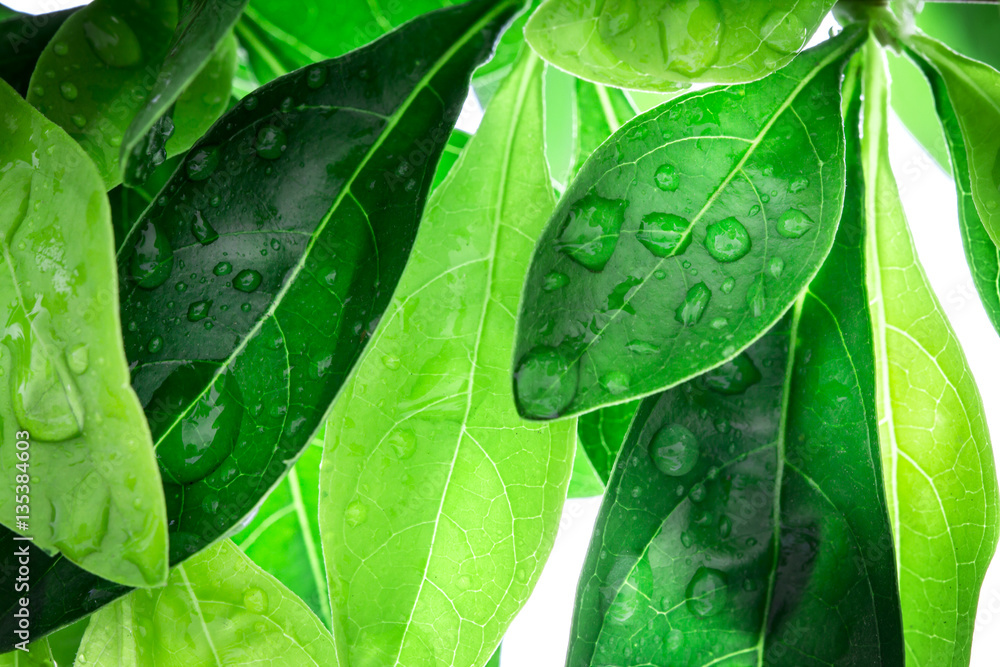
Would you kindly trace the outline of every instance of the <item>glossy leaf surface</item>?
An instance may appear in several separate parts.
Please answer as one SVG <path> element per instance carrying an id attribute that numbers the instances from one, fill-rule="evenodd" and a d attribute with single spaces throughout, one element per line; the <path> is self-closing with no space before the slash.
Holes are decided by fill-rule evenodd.
<path id="1" fill-rule="evenodd" d="M 131 120 L 122 140 L 120 156 L 123 183 L 134 185 L 144 182 L 152 169 L 166 157 L 160 133 L 150 130 L 169 112 L 170 108 L 213 58 L 219 47 L 229 39 L 231 52 L 225 95 L 220 95 L 223 106 L 209 116 L 212 121 L 223 112 L 228 101 L 228 82 L 232 77 L 235 66 L 235 46 L 229 33 L 250 0 L 184 0 L 179 3 L 180 13 L 176 29 L 146 103 Z M 194 143 L 195 137 L 185 147 Z"/>
<path id="2" fill-rule="evenodd" d="M 666 92 L 692 82 L 736 83 L 756 80 L 787 64 L 811 36 L 834 3 L 829 0 L 786 0 L 748 3 L 737 0 L 609 0 L 603 3 L 592 0 L 546 0 L 527 25 L 527 40 L 546 60 L 586 80 L 627 88 Z"/>
<path id="3" fill-rule="evenodd" d="M 146 421 L 129 381 L 128 367 L 121 344 L 111 222 L 102 182 L 86 156 L 62 131 L 37 112 L 4 83 L 0 82 L 0 120 L 6 132 L 0 151 L 0 230 L 0 290 L 5 322 L 0 346 L 2 439 L 0 473 L 6 484 L 0 502 L 0 522 L 32 536 L 35 545 L 50 552 L 58 549 L 73 562 L 105 578 L 130 585 L 145 586 L 161 584 L 167 574 L 167 528 L 163 495 Z M 11 567 L 8 596 L 17 596 L 12 582 L 18 568 Z M 15 520 L 29 514 L 27 530 Z M 19 449 L 14 444 L 19 441 L 30 443 Z"/>
<path id="4" fill-rule="evenodd" d="M 280 484 L 273 489 L 257 511 L 252 522 L 233 538 L 233 542 L 259 566 L 278 579 L 305 602 L 327 624 L 331 624 L 325 567 L 321 553 L 318 519 L 319 470 L 322 451 L 322 441 L 314 440 Z"/>
<path id="5" fill-rule="evenodd" d="M 958 119 L 958 124 L 965 143 L 972 198 L 985 228 L 995 245 L 1000 246 L 1000 72 L 986 65 L 960 55 L 939 42 L 918 33 L 910 39 L 914 49 L 933 63 L 943 79 L 950 100 Z"/>
<path id="6" fill-rule="evenodd" d="M 934 96 L 936 110 L 948 144 L 953 176 L 956 184 L 960 228 L 962 233 L 963 244 L 974 282 L 988 316 L 996 329 L 1000 332 L 1000 248 L 993 242 L 984 226 L 973 198 L 966 141 L 961 131 L 959 121 L 949 97 L 945 82 L 935 67 L 916 53 L 909 50 L 908 54 L 920 68 L 930 83 Z"/>
<path id="7" fill-rule="evenodd" d="M 981 399 L 960 346 L 925 277 L 912 242 L 889 163 L 885 123 L 886 84 L 881 55 L 870 46 L 867 55 L 865 142 L 866 216 L 875 223 L 868 237 L 869 292 L 875 332 L 879 415 L 883 462 L 900 584 L 908 663 L 955 667 L 968 665 L 979 589 L 997 542 L 997 480 Z"/>
<path id="8" fill-rule="evenodd" d="M 526 285 L 519 319 L 515 377 L 520 413 L 536 419 L 575 414 L 662 390 L 733 358 L 777 321 L 819 269 L 832 244 L 842 209 L 844 176 L 843 134 L 839 87 L 843 65 L 858 43 L 860 30 L 852 27 L 836 38 L 800 55 L 789 67 L 759 82 L 723 89 L 712 89 L 678 98 L 627 123 L 590 157 L 558 206 L 538 244 Z"/>
<path id="9" fill-rule="evenodd" d="M 575 424 L 572 420 L 550 424 L 523 422 L 516 411 L 507 374 L 518 302 L 533 243 L 554 204 L 543 148 L 541 60 L 529 51 L 492 100 L 481 125 L 446 180 L 430 200 L 411 260 L 392 303 L 364 358 L 329 417 L 321 478 L 320 518 L 336 631 L 344 633 L 352 665 L 483 665 L 534 587 L 554 539 L 575 448 Z"/>
<path id="10" fill-rule="evenodd" d="M 857 224 L 863 190 L 857 181 L 844 210 L 854 219 L 842 225 L 830 259 L 787 317 L 733 362 L 642 403 L 610 481 L 581 578 L 568 666 L 717 665 L 812 667 L 854 664 L 903 665 L 903 642 L 892 550 L 881 472 L 874 405 L 873 341 L 864 292 L 863 235 Z M 859 154 L 853 140 L 850 172 L 857 172 Z"/>
<path id="11" fill-rule="evenodd" d="M 30 78 L 39 57 L 52 37 L 62 24 L 76 10 L 68 10 L 35 16 L 20 14 L 0 8 L 0 77 L 9 84 L 23 97 L 27 94 Z"/>
<path id="12" fill-rule="evenodd" d="M 365 49 L 279 79 L 244 99 L 193 149 L 161 195 L 165 203 L 148 211 L 123 246 L 119 258 L 126 351 L 133 363 L 132 382 L 146 410 L 166 485 L 171 526 L 171 562 L 179 562 L 228 532 L 277 483 L 310 440 L 385 309 L 407 259 L 439 154 L 465 99 L 471 70 L 490 52 L 495 37 L 517 7 L 514 1 L 488 2 L 480 0 L 419 19 Z M 38 637 L 97 608 L 124 592 L 57 561 L 46 565 L 40 556 L 31 585 L 45 592 L 32 628 Z M 3 610 L 13 609 L 14 601 L 6 594 Z"/>
<path id="13" fill-rule="evenodd" d="M 188 667 L 206 665 L 340 665 L 333 639 L 309 608 L 286 587 L 258 567 L 229 540 L 224 540 L 172 570 L 166 587 L 149 590 L 137 590 L 98 612 L 91 620 L 81 644 L 76 664 L 100 667 Z"/>

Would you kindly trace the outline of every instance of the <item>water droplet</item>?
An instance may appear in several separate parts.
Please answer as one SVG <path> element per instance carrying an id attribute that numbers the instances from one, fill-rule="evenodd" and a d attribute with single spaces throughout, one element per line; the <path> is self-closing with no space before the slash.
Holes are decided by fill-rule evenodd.
<path id="1" fill-rule="evenodd" d="M 676 424 L 670 424 L 659 429 L 650 442 L 649 449 L 650 457 L 657 468 L 663 473 L 670 476 L 682 476 L 690 472 L 695 466 L 699 457 L 699 443 L 693 433 L 682 425 Z"/>
<path id="2" fill-rule="evenodd" d="M 175 284 L 175 290 L 179 293 L 185 293 L 188 287 L 186 283 L 182 282 L 179 282 Z"/>
<path id="3" fill-rule="evenodd" d="M 323 86 L 327 79 L 327 69 L 322 64 L 309 69 L 306 79 L 308 88 L 317 89 Z"/>
<path id="4" fill-rule="evenodd" d="M 605 389 L 614 396 L 628 391 L 630 384 L 630 377 L 626 373 L 619 371 L 612 371 L 606 375 L 600 380 Z"/>
<path id="5" fill-rule="evenodd" d="M 706 373 L 702 377 L 705 386 L 718 393 L 726 395 L 734 395 L 742 393 L 762 379 L 761 373 L 747 354 L 743 353 L 733 359 Z"/>
<path id="6" fill-rule="evenodd" d="M 154 354 L 162 350 L 164 342 L 161 336 L 154 336 L 147 342 L 147 351 Z"/>
<path id="7" fill-rule="evenodd" d="M 259 102 L 256 96 L 252 95 L 248 95 L 243 101 L 244 106 L 248 110 L 253 110 L 257 107 Z"/>
<path id="8" fill-rule="evenodd" d="M 789 238 L 797 238 L 801 237 L 814 227 L 814 222 L 804 213 L 797 209 L 789 209 L 779 217 L 776 226 L 778 232 L 782 237 Z"/>
<path id="9" fill-rule="evenodd" d="M 687 548 L 691 547 L 693 543 L 693 537 L 689 531 L 683 531 L 680 537 L 681 542 L 684 547 Z"/>
<path id="10" fill-rule="evenodd" d="M 408 429 L 403 429 L 392 433 L 387 440 L 389 445 L 399 459 L 404 460 L 410 458 L 416 450 L 417 446 L 416 436 L 412 430 Z"/>
<path id="11" fill-rule="evenodd" d="M 189 307 L 187 315 L 187 319 L 192 322 L 196 322 L 202 320 L 208 316 L 213 302 L 212 300 L 203 300 L 192 303 Z"/>
<path id="12" fill-rule="evenodd" d="M 671 164 L 662 164 L 656 171 L 654 175 L 654 180 L 658 188 L 663 191 L 670 192 L 676 191 L 679 186 L 680 177 L 675 166 Z"/>
<path id="13" fill-rule="evenodd" d="M 569 284 L 569 277 L 564 273 L 556 271 L 552 271 L 544 277 L 542 288 L 544 292 L 550 292 L 555 291 L 564 287 Z"/>
<path id="14" fill-rule="evenodd" d="M 399 369 L 401 365 L 401 360 L 397 357 L 386 354 L 382 356 L 381 360 L 384 366 L 388 369 L 394 371 Z"/>
<path id="15" fill-rule="evenodd" d="M 244 312 L 249 312 L 252 308 L 251 304 L 249 303 L 245 303 L 241 304 L 241 310 Z"/>
<path id="16" fill-rule="evenodd" d="M 53 49 L 56 54 L 60 56 L 64 56 L 68 54 L 69 48 L 66 42 L 60 41 L 53 44 Z"/>
<path id="17" fill-rule="evenodd" d="M 219 276 L 223 276 L 227 275 L 231 272 L 233 268 L 231 263 L 223 261 L 218 263 L 213 269 L 214 275 Z"/>
<path id="18" fill-rule="evenodd" d="M 635 26 L 639 19 L 639 11 L 636 0 L 609 0 L 604 6 L 598 19 L 602 36 L 609 37 L 616 37 Z"/>
<path id="19" fill-rule="evenodd" d="M 698 503 L 702 502 L 707 496 L 707 490 L 703 483 L 696 483 L 691 489 L 689 495 L 690 498 L 693 502 Z"/>
<path id="20" fill-rule="evenodd" d="M 148 222 L 141 231 L 139 240 L 135 243 L 134 252 L 130 263 L 131 275 L 138 283 L 140 287 L 147 289 L 153 289 L 164 283 L 172 271 L 174 259 L 172 249 L 165 235 L 159 231 L 153 222 Z"/>
<path id="21" fill-rule="evenodd" d="M 713 319 L 710 323 L 710 327 L 716 330 L 720 330 L 726 328 L 729 323 L 727 318 L 723 317 L 719 317 Z"/>
<path id="22" fill-rule="evenodd" d="M 634 340 L 628 341 L 626 348 L 629 352 L 637 354 L 657 354 L 659 350 L 656 345 L 647 341 L 639 340 Z"/>
<path id="23" fill-rule="evenodd" d="M 804 190 L 808 187 L 809 183 L 808 179 L 804 177 L 800 177 L 790 182 L 788 190 L 790 194 L 794 194 L 798 193 Z"/>
<path id="24" fill-rule="evenodd" d="M 731 534 L 732 528 L 732 520 L 725 516 L 721 516 L 718 523 L 718 528 L 719 534 L 721 538 L 727 538 Z"/>
<path id="25" fill-rule="evenodd" d="M 345 520 L 348 525 L 352 527 L 356 527 L 364 523 L 367 519 L 368 511 L 367 506 L 357 499 L 348 504 L 345 510 Z"/>
<path id="26" fill-rule="evenodd" d="M 287 138 L 285 132 L 278 128 L 273 126 L 265 126 L 259 130 L 256 140 L 256 151 L 258 156 L 265 159 L 272 160 L 278 159 L 287 148 Z"/>
<path id="27" fill-rule="evenodd" d="M 37 85 L 33 88 L 33 92 L 35 96 L 40 97 L 44 96 L 45 92 L 45 88 L 41 85 Z M 48 152 L 51 156 L 52 151 Z M 51 149 L 53 146 L 48 147 Z"/>
<path id="28" fill-rule="evenodd" d="M 657 280 L 661 280 L 665 279 L 666 275 L 665 271 L 661 269 L 659 269 L 654 272 L 654 276 Z"/>
<path id="29" fill-rule="evenodd" d="M 747 215 L 752 218 L 756 216 L 760 213 L 761 209 L 760 205 L 754 204 L 749 210 Z"/>
<path id="30" fill-rule="evenodd" d="M 531 417 L 548 418 L 558 416 L 572 401 L 576 395 L 579 378 L 578 366 L 557 349 L 546 346 L 538 346 L 530 351 L 522 358 L 515 374 L 515 383 L 518 402 L 525 413 Z"/>
<path id="31" fill-rule="evenodd" d="M 71 116 L 71 120 L 75 126 L 81 129 L 87 125 L 87 118 L 80 114 L 75 114 Z"/>
<path id="32" fill-rule="evenodd" d="M 243 597 L 244 607 L 249 611 L 256 614 L 266 614 L 268 607 L 268 597 L 266 593 L 259 588 L 251 587 L 246 590 Z"/>
<path id="33" fill-rule="evenodd" d="M 747 228 L 734 217 L 730 217 L 708 226 L 705 242 L 705 246 L 711 256 L 718 261 L 725 263 L 733 262 L 745 256 L 750 251 L 752 244 Z"/>
<path id="34" fill-rule="evenodd" d="M 192 222 L 192 232 L 196 239 L 203 245 L 208 245 L 217 240 L 219 236 L 215 229 L 205 220 L 200 210 L 196 210 L 194 218 Z"/>
<path id="35" fill-rule="evenodd" d="M 675 320 L 686 326 L 691 326 L 700 321 L 711 298 L 712 294 L 704 282 L 700 282 L 690 288 L 687 293 L 683 302 L 675 311 Z"/>
<path id="36" fill-rule="evenodd" d="M 245 269 L 237 274 L 233 281 L 233 287 L 239 291 L 249 293 L 255 291 L 260 285 L 262 281 L 262 275 L 257 271 L 250 269 Z"/>
<path id="37" fill-rule="evenodd" d="M 735 288 L 736 282 L 735 278 L 731 277 L 727 277 L 723 282 L 720 287 L 723 294 L 730 294 L 733 290 Z"/>
<path id="38" fill-rule="evenodd" d="M 575 261 L 591 271 L 597 272 L 602 270 L 613 255 L 624 219 L 626 202 L 601 198 L 595 194 L 588 194 L 573 205 L 559 239 L 560 249 Z"/>
<path id="39" fill-rule="evenodd" d="M 63 98 L 69 101 L 77 100 L 78 95 L 78 89 L 72 82 L 63 82 L 60 86 L 60 92 Z"/>
<path id="40" fill-rule="evenodd" d="M 83 29 L 87 40 L 99 58 L 109 66 L 121 68 L 134 66 L 142 60 L 142 49 L 138 38 L 135 33 L 127 23 L 115 15 L 105 12 L 95 12 L 90 14 L 90 19 L 83 23 Z"/>
<path id="41" fill-rule="evenodd" d="M 683 646 L 684 640 L 684 634 L 679 630 L 675 628 L 667 632 L 666 643 L 666 648 L 669 653 L 676 653 Z"/>
<path id="42" fill-rule="evenodd" d="M 746 298 L 747 304 L 751 312 L 754 317 L 760 317 L 764 312 L 766 303 L 764 279 L 762 275 L 757 275 L 748 289 Z"/>
<path id="43" fill-rule="evenodd" d="M 218 165 L 220 160 L 220 155 L 218 147 L 211 146 L 197 149 L 189 154 L 186 164 L 186 173 L 188 178 L 193 181 L 202 181 L 208 179 L 214 172 Z"/>
<path id="44" fill-rule="evenodd" d="M 66 349 L 66 358 L 69 369 L 75 374 L 80 375 L 87 371 L 89 364 L 89 346 L 85 343 L 78 343 Z"/>
<path id="45" fill-rule="evenodd" d="M 728 587 L 726 574 L 718 570 L 700 566 L 686 588 L 687 606 L 691 613 L 701 618 L 706 618 L 721 612 L 728 599 Z"/>
<path id="46" fill-rule="evenodd" d="M 779 256 L 774 256 L 769 262 L 768 269 L 771 275 L 777 280 L 782 274 L 785 264 L 783 259 Z"/>
<path id="47" fill-rule="evenodd" d="M 778 52 L 786 55 L 795 53 L 805 42 L 808 36 L 808 31 L 807 27 L 798 16 L 796 12 L 790 12 L 783 9 L 775 9 L 766 15 L 760 29 L 761 36 L 766 44 Z"/>
<path id="48" fill-rule="evenodd" d="M 719 57 L 720 40 L 724 22 L 720 7 L 715 0 L 695 2 L 668 3 L 660 15 L 660 45 L 664 60 L 669 68 L 687 77 L 697 76 L 709 68 Z"/>
<path id="49" fill-rule="evenodd" d="M 690 244 L 692 237 L 688 232 L 690 222 L 681 217 L 674 214 L 652 213 L 644 216 L 641 223 L 640 229 L 636 236 L 640 243 L 655 256 L 662 257 L 677 256 L 683 254 Z"/>

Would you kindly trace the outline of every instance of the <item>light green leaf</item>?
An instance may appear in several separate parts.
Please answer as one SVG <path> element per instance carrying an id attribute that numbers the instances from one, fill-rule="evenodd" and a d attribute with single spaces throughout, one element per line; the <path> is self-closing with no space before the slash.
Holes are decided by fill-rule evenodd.
<path id="1" fill-rule="evenodd" d="M 940 73 L 955 111 L 967 151 L 972 196 L 984 226 L 995 244 L 1000 246 L 1000 72 L 986 65 L 960 55 L 938 41 L 921 34 L 915 34 L 910 42 L 916 51 L 931 61 Z"/>
<path id="2" fill-rule="evenodd" d="M 575 91 L 576 95 L 577 125 L 575 148 L 572 173 L 577 174 L 585 162 L 595 150 L 625 123 L 633 118 L 639 112 L 634 103 L 625 91 L 577 79 Z"/>
<path id="3" fill-rule="evenodd" d="M 907 54 L 923 72 L 931 86 L 938 118 L 943 128 L 951 159 L 950 167 L 955 181 L 958 199 L 958 213 L 964 248 L 973 279 L 987 314 L 996 329 L 1000 333 L 1000 248 L 990 237 L 977 210 L 973 194 L 969 169 L 967 145 L 960 128 L 960 123 L 940 72 L 926 59 L 908 49 Z"/>
<path id="4" fill-rule="evenodd" d="M 567 496 L 569 498 L 583 498 L 599 496 L 604 492 L 604 483 L 578 439 Z"/>
<path id="5" fill-rule="evenodd" d="M 224 665 L 305 666 L 333 666 L 341 664 L 333 638 L 306 605 L 277 580 L 259 568 L 229 540 L 223 540 L 174 568 L 165 587 L 136 591 L 97 612 L 91 620 L 79 649 L 76 665 L 94 667 L 212 667 Z"/>
<path id="6" fill-rule="evenodd" d="M 0 655 L 0 667 L 55 667 L 56 663 L 53 659 L 52 654 L 47 639 L 43 638 L 28 645 L 27 651 L 18 650 Z"/>
<path id="7" fill-rule="evenodd" d="M 122 343 L 111 221 L 104 186 L 87 156 L 64 132 L 40 115 L 5 83 L 0 83 L 0 123 L 6 130 L 0 149 L 0 268 L 0 297 L 6 312 L 0 348 L 2 448 L 0 474 L 6 486 L 0 497 L 0 522 L 34 537 L 34 545 L 51 552 L 57 549 L 77 565 L 107 579 L 136 587 L 162 584 L 167 574 L 167 533 L 164 497 L 147 422 L 132 388 Z M 15 517 L 28 514 L 29 529 L 21 529 Z M 30 443 L 15 449 L 16 441 Z"/>
<path id="8" fill-rule="evenodd" d="M 213 121 L 226 109 L 236 58 L 235 42 L 230 31 L 250 0 L 179 0 L 180 16 L 174 35 L 146 103 L 131 120 L 122 140 L 120 156 L 123 181 L 131 185 L 141 184 L 156 165 L 166 158 L 161 132 L 152 130 L 165 116 L 187 87 L 199 78 L 199 74 L 213 62 L 214 75 L 201 78 L 200 84 L 185 101 L 186 106 L 200 102 L 209 107 L 206 114 Z M 200 137 L 200 131 L 196 137 L 185 137 L 186 143 L 173 136 L 185 149 Z M 174 111 L 182 119 L 184 110 L 182 106 Z M 169 138 L 171 131 L 164 133 Z"/>
<path id="9" fill-rule="evenodd" d="M 845 176 L 840 87 L 843 66 L 860 42 L 861 30 L 856 27 L 801 55 L 782 72 L 750 84 L 709 90 L 679 97 L 626 123 L 589 158 L 559 204 L 536 248 L 519 317 L 515 377 L 520 413 L 535 419 L 577 414 L 663 390 L 735 357 L 779 319 L 816 273 L 831 248 L 841 214 Z"/>
<path id="10" fill-rule="evenodd" d="M 549 425 L 523 422 L 517 414 L 507 373 L 520 291 L 534 241 L 554 203 L 543 151 L 542 62 L 528 51 L 495 96 L 482 123 L 443 185 L 431 197 L 409 263 L 389 308 L 352 380 L 345 386 L 329 420 L 321 478 L 320 522 L 334 613 L 334 630 L 345 635 L 352 665 L 468 666 L 485 664 L 533 588 L 553 542 L 570 475 L 575 442 L 575 424 L 572 420 Z"/>
<path id="11" fill-rule="evenodd" d="M 968 666 L 979 589 L 997 542 L 997 480 L 981 399 L 960 346 L 931 289 L 917 257 L 899 199 L 888 158 L 886 127 L 886 82 L 882 55 L 873 43 L 866 51 L 864 151 L 867 219 L 875 223 L 868 236 L 869 291 L 876 342 L 877 396 L 883 464 L 899 575 L 908 664 L 941 667 Z"/>
<path id="12" fill-rule="evenodd" d="M 807 41 L 833 5 L 833 0 L 784 0 L 750 3 L 740 0 L 609 0 L 600 4 L 590 0 L 547 0 L 533 15 L 525 31 L 529 42 L 546 60 L 586 80 L 621 87 L 666 92 L 693 82 L 735 83 L 756 80 L 787 64 Z"/>
<path id="13" fill-rule="evenodd" d="M 325 568 L 320 548 L 320 534 L 318 520 L 319 469 L 322 452 L 322 440 L 316 440 L 306 450 L 282 482 L 272 490 L 258 510 L 252 522 L 232 539 L 255 563 L 285 584 L 309 606 L 328 626 L 331 622 Z"/>

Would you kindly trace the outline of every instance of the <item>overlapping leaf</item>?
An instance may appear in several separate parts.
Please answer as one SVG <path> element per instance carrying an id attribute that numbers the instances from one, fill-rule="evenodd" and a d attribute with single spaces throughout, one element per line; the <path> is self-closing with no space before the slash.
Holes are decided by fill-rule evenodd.
<path id="1" fill-rule="evenodd" d="M 843 128 L 839 89 L 843 64 L 858 44 L 860 29 L 850 27 L 842 35 L 801 55 L 792 65 L 762 81 L 680 97 L 627 123 L 591 156 L 562 200 L 538 244 L 525 289 L 519 321 L 515 377 L 520 412 L 534 419 L 574 414 L 659 391 L 733 358 L 777 321 L 813 277 L 830 250 L 841 212 L 844 182 Z"/>
<path id="2" fill-rule="evenodd" d="M 30 78 L 40 55 L 49 41 L 62 24 L 76 10 L 67 10 L 35 16 L 20 14 L 0 8 L 0 77 L 9 84 L 22 96 L 27 94 Z"/>
<path id="3" fill-rule="evenodd" d="M 144 667 L 208 665 L 341 665 L 334 641 L 320 621 L 295 594 L 258 567 L 229 540 L 224 540 L 172 570 L 165 587 L 149 590 L 137 590 L 98 612 L 91 620 L 80 647 L 76 664 L 100 667 Z"/>
<path id="4" fill-rule="evenodd" d="M 163 495 L 146 422 L 130 382 L 115 305 L 118 297 L 109 209 L 101 180 L 81 149 L 5 84 L 0 81 L 0 122 L 6 131 L 0 147 L 0 267 L 0 292 L 5 311 L 0 350 L 2 439 L 0 517 L 3 525 L 33 537 L 34 544 L 50 553 L 58 550 L 78 565 L 105 578 L 136 587 L 161 584 L 167 573 L 167 528 Z M 9 584 L 6 598 L 20 598 L 12 582 L 19 569 L 14 565 L 5 574 Z M 7 557 L 17 562 L 12 548 Z"/>
<path id="5" fill-rule="evenodd" d="M 493 99 L 480 126 L 447 179 L 432 197 L 408 268 L 367 353 L 330 415 L 321 478 L 320 520 L 336 629 L 345 635 L 352 665 L 482 665 L 489 659 L 512 619 L 528 598 L 552 545 L 569 477 L 575 442 L 575 423 L 571 420 L 552 424 L 524 423 L 517 414 L 507 373 L 519 296 L 534 242 L 554 204 L 544 153 L 542 106 L 541 61 L 529 50 Z"/>
<path id="6" fill-rule="evenodd" d="M 981 399 L 960 346 L 931 289 L 919 263 L 905 219 L 888 158 L 885 122 L 887 93 L 883 57 L 872 44 L 866 53 L 864 158 L 866 189 L 866 216 L 874 225 L 868 236 L 869 293 L 874 322 L 880 432 L 883 462 L 900 584 L 908 663 L 951 667 L 968 666 L 979 589 L 997 543 L 998 518 L 997 479 Z"/>
<path id="7" fill-rule="evenodd" d="M 26 652 L 18 650 L 6 654 L 0 655 L 0 667 L 55 667 L 56 663 L 53 659 L 47 640 L 44 638 L 28 645 L 28 648 Z"/>
<path id="8" fill-rule="evenodd" d="M 125 347 L 133 366 L 132 382 L 145 408 L 166 483 L 172 563 L 180 562 L 226 533 L 277 483 L 308 443 L 387 306 L 410 251 L 435 166 L 463 102 L 472 70 L 491 50 L 496 36 L 518 7 L 514 0 L 479 0 L 420 18 L 365 49 L 287 76 L 248 96 L 200 141 L 125 242 L 119 255 Z M 32 620 L 36 637 L 91 611 L 125 592 L 58 561 L 36 554 L 31 583 L 40 610 Z M 5 586 L 0 636 L 9 637 L 14 586 Z"/>
<path id="9" fill-rule="evenodd" d="M 743 82 L 755 80 L 787 64 L 803 46 L 833 5 L 832 0 L 787 0 L 749 3 L 738 0 L 610 0 L 600 3 L 587 0 L 546 0 L 528 23 L 526 34 L 531 45 L 548 61 L 584 79 L 614 86 L 664 92 L 673 90 L 692 82 Z"/>
<path id="10" fill-rule="evenodd" d="M 581 580 L 568 666 L 708 665 L 723 664 L 786 666 L 837 664 L 902 665 L 903 647 L 890 530 L 883 488 L 874 401 L 873 341 L 864 292 L 863 233 L 857 224 L 862 198 L 861 183 L 855 182 L 831 258 L 783 321 L 732 363 L 642 403 L 608 488 Z M 857 138 L 851 142 L 850 172 L 860 168 Z M 852 116 L 857 120 L 858 98 Z"/>

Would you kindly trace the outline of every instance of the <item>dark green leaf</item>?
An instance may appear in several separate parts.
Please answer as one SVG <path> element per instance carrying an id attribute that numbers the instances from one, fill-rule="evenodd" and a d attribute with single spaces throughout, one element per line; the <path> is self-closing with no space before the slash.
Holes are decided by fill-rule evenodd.
<path id="1" fill-rule="evenodd" d="M 903 641 L 890 529 L 882 481 L 875 402 L 874 349 L 865 290 L 860 168 L 856 121 L 861 97 L 856 97 L 851 109 L 850 184 L 844 219 L 829 260 L 787 317 L 731 364 L 643 402 L 622 451 L 622 465 L 613 472 L 580 583 L 568 666 L 713 665 L 767 665 L 771 667 L 818 667 L 828 665 L 903 665 Z M 754 381 L 738 387 L 719 381 L 737 366 L 753 370 Z"/>
<path id="2" fill-rule="evenodd" d="M 534 418 L 576 414 L 662 390 L 733 358 L 778 320 L 817 272 L 832 245 L 842 207 L 844 180 L 843 132 L 839 89 L 842 67 L 859 42 L 861 30 L 856 27 L 802 55 L 783 71 L 758 82 L 682 96 L 627 123 L 591 156 L 557 208 L 538 245 L 526 286 L 519 322 L 515 380 L 521 414 Z"/>
<path id="3" fill-rule="evenodd" d="M 805 43 L 835 2 L 831 0 L 780 0 L 750 3 L 743 0 L 679 1 L 651 0 L 546 0 L 531 18 L 526 31 L 529 42 L 546 60 L 584 79 L 620 87 L 659 91 L 675 90 L 692 82 L 743 82 L 757 79 L 787 64 Z"/>
<path id="4" fill-rule="evenodd" d="M 458 159 L 462 151 L 470 139 L 470 135 L 460 130 L 454 130 L 450 136 L 446 145 L 444 148 L 432 186 L 432 191 L 438 187 L 450 171 Z"/>
<path id="5" fill-rule="evenodd" d="M 119 255 L 126 351 L 133 364 L 133 384 L 145 407 L 167 486 L 172 562 L 180 562 L 226 533 L 278 482 L 309 441 L 388 304 L 409 253 L 438 158 L 466 96 L 470 72 L 490 52 L 495 37 L 517 9 L 516 0 L 476 1 L 422 17 L 369 47 L 279 79 L 246 98 L 198 143 L 163 191 L 163 203 L 145 213 Z M 32 628 L 39 637 L 125 593 L 59 560 L 33 555 L 32 582 L 37 609 Z M 10 642 L 15 604 L 13 582 L 3 582 L 1 637 Z"/>
<path id="6" fill-rule="evenodd" d="M 580 416 L 578 420 L 578 435 L 580 444 L 597 474 L 604 484 L 608 482 L 619 452 L 626 436 L 640 401 L 631 402 L 609 406 Z"/>
<path id="7" fill-rule="evenodd" d="M 220 46 L 229 37 L 230 31 L 249 0 L 185 0 L 181 3 L 179 20 L 173 37 L 148 100 L 141 110 L 133 117 L 122 141 L 120 156 L 123 181 L 129 185 L 142 184 L 153 168 L 162 161 L 155 131 L 151 136 L 150 131 L 206 66 Z M 231 80 L 235 63 L 235 49 L 232 44 L 230 62 L 227 81 Z M 223 100 L 223 106 L 212 118 L 217 117 L 225 108 L 224 104 L 229 95 L 227 90 Z"/>
<path id="8" fill-rule="evenodd" d="M 948 96 L 947 88 L 940 74 L 932 64 L 908 48 L 907 53 L 926 76 L 933 92 L 938 117 L 948 144 L 953 175 L 957 189 L 959 221 L 965 250 L 974 282 L 986 311 L 995 328 L 1000 332 L 1000 250 L 986 231 L 973 199 L 966 144 L 953 106 Z"/>
<path id="9" fill-rule="evenodd" d="M 72 9 L 36 16 L 16 13 L 10 10 L 1 10 L 7 15 L 0 15 L 0 77 L 9 84 L 22 96 L 27 96 L 30 78 L 40 55 L 52 37 L 67 18 L 77 10 Z"/>

